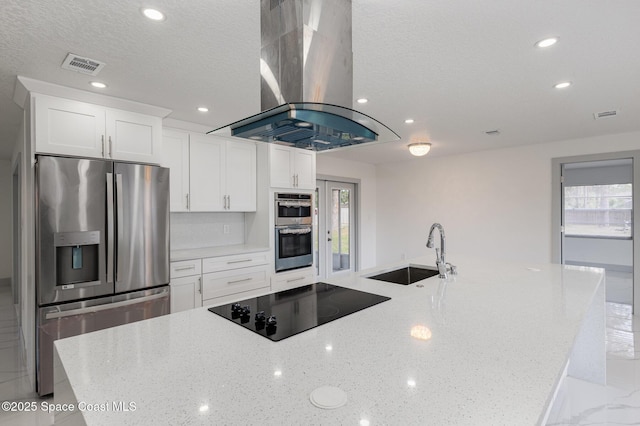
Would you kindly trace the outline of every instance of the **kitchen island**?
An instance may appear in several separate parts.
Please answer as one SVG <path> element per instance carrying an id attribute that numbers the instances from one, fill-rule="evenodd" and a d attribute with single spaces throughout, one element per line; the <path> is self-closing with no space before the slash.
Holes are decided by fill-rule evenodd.
<path id="1" fill-rule="evenodd" d="M 460 273 L 443 281 L 436 276 L 407 286 L 368 279 L 379 269 L 364 271 L 327 282 L 392 298 L 387 301 L 278 342 L 271 341 L 201 308 L 57 341 L 55 398 L 58 408 L 56 423 L 97 425 L 224 424 L 343 424 L 347 425 L 410 424 L 529 425 L 545 423 L 565 373 L 603 384 L 605 377 L 604 314 L 604 273 L 599 269 L 554 265 L 505 264 L 453 258 Z M 346 393 L 347 403 L 339 408 L 327 410 L 312 405 L 308 395 L 321 386 L 337 387 Z M 423 265 L 434 264 L 431 256 L 411 261 Z"/>

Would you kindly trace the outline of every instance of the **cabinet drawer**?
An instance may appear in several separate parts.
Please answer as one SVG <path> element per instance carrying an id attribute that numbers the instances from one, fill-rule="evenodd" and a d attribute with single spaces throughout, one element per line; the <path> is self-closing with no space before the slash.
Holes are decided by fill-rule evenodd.
<path id="1" fill-rule="evenodd" d="M 202 260 L 203 264 L 202 268 L 204 273 L 209 273 L 223 271 L 268 264 L 269 252 L 265 251 L 266 252 L 251 253 L 240 255 L 206 258 Z"/>
<path id="2" fill-rule="evenodd" d="M 271 286 L 273 291 L 287 290 L 293 288 L 314 283 L 315 281 L 315 273 L 314 268 L 306 268 L 293 271 L 283 272 L 277 273 L 271 277 Z"/>
<path id="3" fill-rule="evenodd" d="M 267 278 L 267 268 L 263 266 L 244 268 L 240 270 L 235 270 L 213 273 L 203 274 L 203 300 L 224 296 L 256 289 L 266 287 L 270 284 Z"/>
<path id="4" fill-rule="evenodd" d="M 174 262 L 170 262 L 170 277 L 175 278 L 196 275 L 200 275 L 202 270 L 201 263 L 201 259 L 193 259 L 195 260 L 190 260 Z"/>

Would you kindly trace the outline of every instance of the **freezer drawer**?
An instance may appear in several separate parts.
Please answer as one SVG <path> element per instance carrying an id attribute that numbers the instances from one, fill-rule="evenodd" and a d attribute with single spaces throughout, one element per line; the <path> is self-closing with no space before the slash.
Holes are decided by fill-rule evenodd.
<path id="1" fill-rule="evenodd" d="M 53 344 L 55 340 L 69 337 L 168 314 L 170 308 L 169 285 L 157 288 L 113 296 L 40 308 L 38 312 L 37 386 L 39 395 L 46 395 L 53 392 Z"/>

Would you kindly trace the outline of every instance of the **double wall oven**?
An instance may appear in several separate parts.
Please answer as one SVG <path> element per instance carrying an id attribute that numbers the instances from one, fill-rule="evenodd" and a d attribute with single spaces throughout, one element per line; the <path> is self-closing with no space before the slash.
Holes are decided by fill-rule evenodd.
<path id="1" fill-rule="evenodd" d="M 311 194 L 275 193 L 275 270 L 278 272 L 311 266 L 313 262 L 313 254 L 312 250 L 313 244 L 312 219 L 313 206 Z"/>

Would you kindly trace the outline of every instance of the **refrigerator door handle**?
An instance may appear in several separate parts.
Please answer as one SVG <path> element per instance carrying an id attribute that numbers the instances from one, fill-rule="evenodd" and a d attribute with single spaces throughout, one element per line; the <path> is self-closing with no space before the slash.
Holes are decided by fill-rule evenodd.
<path id="1" fill-rule="evenodd" d="M 115 269 L 115 276 L 116 282 L 121 282 L 120 272 L 120 266 L 123 262 L 124 249 L 121 247 L 124 236 L 124 226 L 123 221 L 124 221 L 123 190 L 123 181 L 122 174 L 118 173 L 116 176 L 116 189 L 117 231 L 116 251 L 117 255 Z"/>
<path id="2" fill-rule="evenodd" d="M 107 188 L 106 186 L 107 208 L 107 248 L 106 252 L 107 266 L 107 283 L 113 283 L 114 257 L 114 220 L 113 205 L 114 201 L 113 194 L 113 173 L 106 173 L 106 180 Z"/>
<path id="3" fill-rule="evenodd" d="M 101 311 L 150 301 L 162 298 L 167 297 L 167 291 L 164 292 L 147 296 L 129 299 L 117 302 L 109 303 L 64 311 L 56 311 L 45 314 L 45 320 L 68 317 L 71 316 L 97 312 Z"/>

